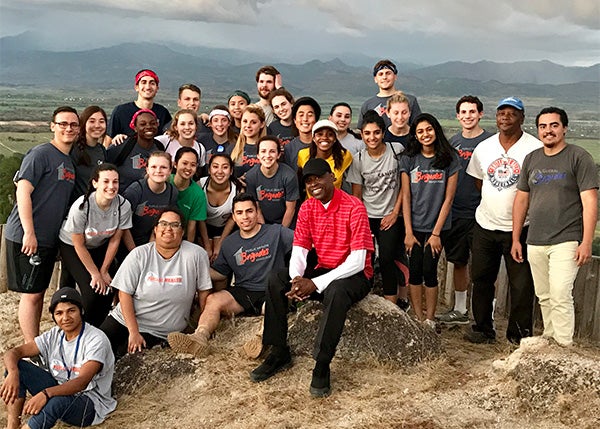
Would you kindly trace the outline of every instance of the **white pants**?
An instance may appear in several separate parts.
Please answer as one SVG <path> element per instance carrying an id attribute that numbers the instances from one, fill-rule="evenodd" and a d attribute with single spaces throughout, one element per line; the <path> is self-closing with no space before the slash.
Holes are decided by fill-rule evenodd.
<path id="1" fill-rule="evenodd" d="M 544 325 L 544 336 L 554 338 L 560 345 L 570 345 L 573 341 L 574 327 L 575 323 L 574 306 L 572 292 L 574 282 L 579 268 L 576 263 L 575 256 L 579 243 L 575 241 L 545 246 L 528 245 L 528 257 L 534 282 L 535 292 L 538 297 Z"/>

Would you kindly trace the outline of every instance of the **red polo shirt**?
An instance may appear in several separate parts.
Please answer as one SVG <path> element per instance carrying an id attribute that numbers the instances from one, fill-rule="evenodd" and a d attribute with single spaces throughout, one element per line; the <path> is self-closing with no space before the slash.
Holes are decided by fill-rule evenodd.
<path id="1" fill-rule="evenodd" d="M 317 268 L 333 269 L 342 264 L 353 250 L 367 250 L 364 272 L 369 280 L 373 275 L 373 270 L 371 262 L 371 254 L 374 250 L 366 209 L 360 200 L 336 188 L 327 209 L 319 200 L 312 198 L 305 201 L 300 208 L 294 236 L 294 246 L 299 246 L 310 250 L 314 245 L 318 258 Z"/>

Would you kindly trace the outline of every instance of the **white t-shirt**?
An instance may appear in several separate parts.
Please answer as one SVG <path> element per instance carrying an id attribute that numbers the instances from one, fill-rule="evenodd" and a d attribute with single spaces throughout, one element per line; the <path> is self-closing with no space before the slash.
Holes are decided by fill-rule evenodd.
<path id="1" fill-rule="evenodd" d="M 216 227 L 224 227 L 232 213 L 233 199 L 237 193 L 237 186 L 232 182 L 230 182 L 230 194 L 222 206 L 211 206 L 208 195 L 208 183 L 209 177 L 203 177 L 197 182 L 207 195 L 207 211 L 206 224 Z"/>
<path id="2" fill-rule="evenodd" d="M 183 240 L 179 250 L 168 260 L 163 258 L 157 251 L 153 242 L 139 246 L 132 250 L 123 262 L 112 282 L 113 287 L 133 296 L 135 314 L 140 332 L 148 333 L 156 337 L 166 339 L 170 332 L 181 331 L 188 325 L 191 308 L 196 291 L 212 289 L 207 251 L 197 245 Z M 120 303 L 109 314 L 122 325 L 126 326 Z"/>
<path id="3" fill-rule="evenodd" d="M 117 402 L 111 395 L 111 387 L 114 371 L 114 357 L 110 343 L 104 332 L 86 322 L 81 336 L 68 341 L 64 337 L 64 332 L 56 326 L 39 336 L 35 338 L 35 342 L 42 356 L 47 363 L 50 374 L 57 380 L 58 384 L 63 384 L 71 378 L 76 378 L 79 374 L 80 369 L 87 361 L 95 361 L 101 363 L 102 367 L 82 392 L 93 402 L 95 411 L 94 425 L 101 423 L 116 407 Z"/>
<path id="4" fill-rule="evenodd" d="M 161 142 L 165 147 L 165 152 L 171 155 L 173 163 L 175 162 L 175 157 L 176 153 L 182 146 L 177 139 L 175 139 L 166 134 L 163 135 L 157 136 L 156 135 L 155 139 Z M 203 145 L 200 144 L 195 140 L 192 147 L 198 153 L 198 167 L 201 167 L 205 165 L 206 157 L 206 151 Z"/>
<path id="5" fill-rule="evenodd" d="M 483 228 L 489 230 L 498 230 L 508 232 L 512 231 L 512 208 L 517 189 L 517 184 L 525 156 L 534 150 L 542 147 L 542 143 L 536 138 L 524 132 L 520 139 L 506 152 L 500 143 L 498 133 L 481 142 L 475 149 L 467 168 L 467 173 L 472 176 L 483 181 L 481 202 L 476 211 L 476 221 Z"/>

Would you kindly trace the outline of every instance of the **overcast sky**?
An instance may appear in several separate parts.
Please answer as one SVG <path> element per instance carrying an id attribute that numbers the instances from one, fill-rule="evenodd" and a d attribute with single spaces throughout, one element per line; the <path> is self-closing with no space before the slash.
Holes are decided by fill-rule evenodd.
<path id="1" fill-rule="evenodd" d="M 324 54 L 360 53 L 372 57 L 387 57 L 403 62 L 434 64 L 454 60 L 469 61 L 488 60 L 505 62 L 547 59 L 560 64 L 588 66 L 600 61 L 600 2 L 596 0 L 423 0 L 408 2 L 395 0 L 100 0 L 0 0 L 0 36 L 15 35 L 27 30 L 39 32 L 42 42 L 56 50 L 87 49 L 143 40 L 168 44 L 173 40 L 182 44 L 241 49 L 252 52 L 270 53 L 281 61 L 300 63 Z"/>

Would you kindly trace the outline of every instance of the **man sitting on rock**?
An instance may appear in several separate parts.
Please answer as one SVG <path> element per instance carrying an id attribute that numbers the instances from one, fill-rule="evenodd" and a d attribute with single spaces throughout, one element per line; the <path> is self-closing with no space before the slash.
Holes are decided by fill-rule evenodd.
<path id="1" fill-rule="evenodd" d="M 310 299 L 322 301 L 324 306 L 314 347 L 315 366 L 309 391 L 313 397 L 324 397 L 330 394 L 330 366 L 342 333 L 347 313 L 351 306 L 365 297 L 370 292 L 370 279 L 374 275 L 370 257 L 374 249 L 366 209 L 359 199 L 333 187 L 335 178 L 328 163 L 321 158 L 312 158 L 305 164 L 302 179 L 311 198 L 304 202 L 299 211 L 289 270 L 275 272 L 270 275 L 267 289 L 263 344 L 272 346 L 271 352 L 262 364 L 249 374 L 252 380 L 258 382 L 269 378 L 292 364 L 291 352 L 287 342 L 288 327 L 287 322 L 288 298 L 299 301 Z M 317 266 L 309 266 L 309 253 L 313 247 L 316 254 Z"/>
<path id="2" fill-rule="evenodd" d="M 4 356 L 6 377 L 0 389 L 0 397 L 7 405 L 7 429 L 51 428 L 60 420 L 70 425 L 81 427 L 100 424 L 118 405 L 110 393 L 115 363 L 109 340 L 102 331 L 84 321 L 82 298 L 78 291 L 72 288 L 61 288 L 52 296 L 49 309 L 56 326 L 31 341 L 7 351 Z M 31 358 L 38 355 L 47 363 L 47 370 L 23 358 Z M 21 416 L 23 412 L 30 415 L 29 421 L 21 426 Z M 29 401 L 25 401 L 27 391 L 32 395 Z"/>
<path id="3" fill-rule="evenodd" d="M 285 268 L 286 255 L 292 250 L 293 232 L 279 224 L 264 225 L 258 223 L 258 203 L 250 194 L 242 193 L 233 198 L 232 216 L 239 228 L 238 232 L 231 234 L 224 239 L 221 250 L 211 270 L 211 280 L 216 291 L 208 296 L 196 330 L 193 334 L 187 335 L 180 332 L 173 332 L 168 335 L 168 341 L 172 349 L 178 352 L 188 353 L 201 358 L 209 353 L 208 340 L 219 324 L 221 315 L 229 317 L 236 314 L 260 315 L 263 310 L 267 277 L 270 272 Z M 233 273 L 235 280 L 235 287 L 227 286 L 227 282 Z"/>

